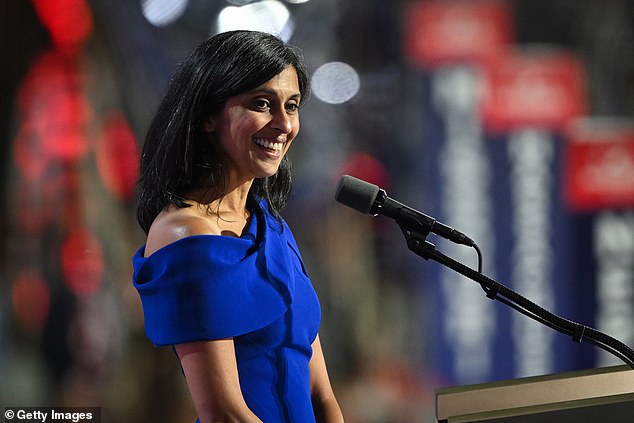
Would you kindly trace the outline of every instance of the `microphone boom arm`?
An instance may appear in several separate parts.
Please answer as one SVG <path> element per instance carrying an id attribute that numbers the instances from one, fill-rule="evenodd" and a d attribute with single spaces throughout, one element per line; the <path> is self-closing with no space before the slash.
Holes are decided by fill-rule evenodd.
<path id="1" fill-rule="evenodd" d="M 451 269 L 480 284 L 488 298 L 499 301 L 521 313 L 555 330 L 572 337 L 573 342 L 581 343 L 585 341 L 605 350 L 617 357 L 634 370 L 634 350 L 622 342 L 600 331 L 576 322 L 561 317 L 548 311 L 507 287 L 477 271 L 437 251 L 434 244 L 426 240 L 431 230 L 431 225 L 425 225 L 405 208 L 394 218 L 405 236 L 408 248 L 413 252 L 426 260 L 430 259 Z"/>

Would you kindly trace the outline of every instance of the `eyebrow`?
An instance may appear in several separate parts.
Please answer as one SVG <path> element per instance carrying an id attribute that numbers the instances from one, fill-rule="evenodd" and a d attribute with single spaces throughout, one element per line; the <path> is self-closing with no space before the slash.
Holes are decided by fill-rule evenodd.
<path id="1" fill-rule="evenodd" d="M 257 88 L 255 89 L 247 92 L 247 94 L 253 94 L 264 93 L 273 96 L 278 96 L 278 92 L 274 90 L 267 88 Z M 301 98 L 301 93 L 296 93 L 289 96 L 289 99 L 297 99 Z"/>

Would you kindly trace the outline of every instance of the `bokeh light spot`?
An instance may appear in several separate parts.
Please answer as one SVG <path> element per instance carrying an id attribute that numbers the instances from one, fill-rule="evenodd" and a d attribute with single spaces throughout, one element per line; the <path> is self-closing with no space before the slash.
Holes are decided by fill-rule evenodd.
<path id="1" fill-rule="evenodd" d="M 110 115 L 106 120 L 103 132 L 96 146 L 96 158 L 99 174 L 107 190 L 120 200 L 129 200 L 133 196 L 139 171 L 138 165 L 140 157 L 136 138 L 123 113 L 117 112 Z"/>
<path id="2" fill-rule="evenodd" d="M 142 0 L 141 5 L 142 12 L 145 18 L 153 25 L 160 27 L 166 26 L 174 22 L 182 16 L 188 5 L 188 0 Z"/>
<path id="3" fill-rule="evenodd" d="M 330 62 L 320 66 L 314 73 L 312 77 L 312 89 L 317 98 L 327 103 L 334 104 L 339 104 L 347 102 L 357 94 L 360 88 L 360 79 L 355 69 L 351 66 L 342 62 Z"/>
<path id="4" fill-rule="evenodd" d="M 248 4 L 241 6 L 229 6 L 222 9 L 217 18 L 217 32 L 223 32 L 242 29 L 251 30 L 256 30 L 276 35 L 285 41 L 289 40 L 294 28 L 294 24 L 290 12 L 284 4 L 275 0 L 266 0 L 255 3 Z"/>
<path id="5" fill-rule="evenodd" d="M 49 159 L 70 160 L 78 160 L 85 156 L 89 149 L 89 143 L 86 135 L 89 124 L 95 113 L 90 103 L 81 90 L 85 76 L 75 61 L 66 57 L 58 52 L 49 52 L 41 55 L 36 59 L 19 89 L 18 96 L 18 105 L 24 116 L 19 135 L 15 141 L 14 154 L 26 156 L 15 158 L 24 174 L 35 175 L 43 171 L 46 163 Z M 34 165 L 29 164 L 30 158 L 36 158 L 38 162 Z"/>
<path id="6" fill-rule="evenodd" d="M 93 18 L 89 7 L 85 0 L 33 0 L 36 11 L 42 23 L 48 30 L 54 45 L 59 50 L 75 53 L 92 34 L 93 30 Z"/>
<path id="7" fill-rule="evenodd" d="M 344 163 L 338 176 L 346 174 L 353 176 L 386 189 L 390 189 L 390 179 L 389 172 L 384 164 L 374 157 L 366 153 L 360 152 L 353 152 L 350 156 Z"/>
<path id="8" fill-rule="evenodd" d="M 55 98 L 51 98 L 50 108 L 38 118 L 34 117 L 38 124 L 43 147 L 50 157 L 65 160 L 78 160 L 86 155 L 89 149 L 89 144 L 86 134 L 87 126 L 94 113 L 92 107 L 81 93 L 69 91 L 61 93 Z"/>

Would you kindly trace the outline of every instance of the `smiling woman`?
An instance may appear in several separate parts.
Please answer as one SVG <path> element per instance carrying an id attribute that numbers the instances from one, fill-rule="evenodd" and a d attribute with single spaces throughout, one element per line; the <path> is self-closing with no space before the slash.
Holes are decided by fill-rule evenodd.
<path id="1" fill-rule="evenodd" d="M 289 66 L 280 73 L 254 90 L 236 96 L 228 100 L 222 112 L 211 116 L 205 121 L 204 130 L 213 137 L 215 135 L 227 159 L 232 165 L 228 170 L 231 174 L 228 179 L 234 184 L 256 178 L 265 178 L 275 174 L 282 159 L 299 130 L 299 105 L 301 98 L 296 68 Z"/>
<path id="2" fill-rule="evenodd" d="M 138 217 L 140 225 L 147 233 L 156 216 L 169 204 L 182 208 L 187 207 L 186 198 L 207 205 L 222 198 L 233 188 L 228 186 L 226 156 L 217 139 L 217 132 L 209 125 L 221 115 L 229 114 L 228 101 L 234 104 L 238 97 L 244 98 L 276 77 L 288 68 L 296 70 L 298 96 L 294 101 L 299 107 L 308 96 L 309 80 L 299 52 L 272 35 L 250 31 L 233 31 L 218 34 L 206 41 L 193 51 L 177 71 L 152 122 L 145 139 L 140 172 Z M 287 200 L 290 189 L 290 172 L 288 160 L 283 156 L 276 174 L 269 177 L 254 180 L 251 192 L 257 197 L 266 199 L 273 215 L 278 217 Z M 262 106 L 270 100 L 255 96 L 253 107 Z"/>
<path id="3" fill-rule="evenodd" d="M 138 221 L 147 234 L 146 244 L 134 255 L 134 282 L 143 303 L 146 333 L 156 346 L 172 345 L 177 353 L 200 421 L 281 422 L 343 422 L 343 418 L 331 386 L 318 335 L 321 316 L 320 305 L 289 227 L 280 215 L 291 189 L 290 167 L 286 154 L 299 131 L 299 109 L 309 92 L 308 77 L 298 51 L 270 34 L 250 31 L 234 31 L 219 34 L 202 43 L 184 62 L 175 75 L 148 132 L 142 154 L 139 190 Z"/>

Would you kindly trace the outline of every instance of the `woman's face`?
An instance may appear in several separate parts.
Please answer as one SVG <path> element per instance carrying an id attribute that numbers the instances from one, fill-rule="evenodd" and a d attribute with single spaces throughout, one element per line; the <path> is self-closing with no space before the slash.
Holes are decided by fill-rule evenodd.
<path id="1" fill-rule="evenodd" d="M 212 116 L 205 124 L 205 130 L 216 134 L 214 142 L 219 142 L 227 163 L 229 172 L 236 182 L 240 183 L 248 180 L 270 176 L 276 173 L 282 159 L 299 130 L 299 104 L 301 98 L 296 70 L 293 66 L 289 66 L 269 81 L 251 91 L 240 94 L 229 99 L 220 114 Z"/>

